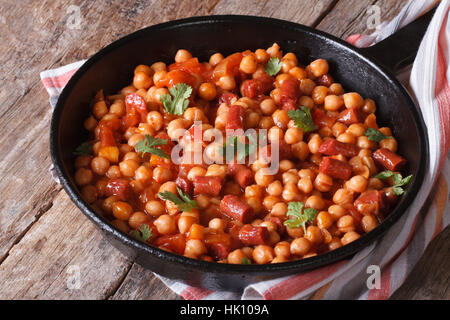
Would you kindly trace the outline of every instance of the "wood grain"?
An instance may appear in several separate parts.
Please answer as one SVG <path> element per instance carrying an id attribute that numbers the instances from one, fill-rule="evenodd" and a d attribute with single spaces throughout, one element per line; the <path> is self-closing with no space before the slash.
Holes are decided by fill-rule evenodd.
<path id="1" fill-rule="evenodd" d="M 160 22 L 197 15 L 224 14 L 248 14 L 274 17 L 313 26 L 341 37 L 357 32 L 367 32 L 366 13 L 368 5 L 378 4 L 381 9 L 382 20 L 392 18 L 407 0 L 396 1 L 380 0 L 314 0 L 278 1 L 274 0 L 250 1 L 231 0 L 181 1 L 172 0 L 134 1 L 102 0 L 98 1 L 72 0 L 21 1 L 5 0 L 0 3 L 0 52 L 2 89 L 0 93 L 0 125 L 2 132 L 0 139 L 0 171 L 5 178 L 0 180 L 0 269 L 0 299 L 78 299 L 174 299 L 179 298 L 149 271 L 131 262 L 105 241 L 90 221 L 85 218 L 53 180 L 48 172 L 51 162 L 48 150 L 48 132 L 51 115 L 47 94 L 40 82 L 38 72 L 87 58 L 109 43 L 133 31 Z M 450 272 L 447 264 L 442 263 L 442 253 L 449 253 L 448 238 L 450 233 L 448 228 L 442 235 L 435 239 L 417 267 L 395 297 L 449 297 L 448 280 Z M 69 289 L 73 268 L 80 270 L 80 289 Z M 432 275 L 421 278 L 417 275 L 435 265 L 437 279 Z M 80 10 L 78 27 L 72 27 L 74 10 Z M 436 280 L 447 281 L 447 287 Z"/>

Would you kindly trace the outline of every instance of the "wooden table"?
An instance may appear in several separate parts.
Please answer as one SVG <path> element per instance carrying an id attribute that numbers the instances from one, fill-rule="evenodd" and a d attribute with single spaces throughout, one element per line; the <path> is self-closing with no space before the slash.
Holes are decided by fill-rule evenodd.
<path id="1" fill-rule="evenodd" d="M 78 210 L 58 184 L 53 181 L 48 170 L 51 163 L 49 152 L 49 125 L 51 114 L 47 93 L 40 82 L 39 72 L 87 58 L 111 42 L 138 29 L 161 22 L 190 16 L 234 13 L 275 17 L 311 26 L 342 38 L 354 33 L 368 32 L 368 6 L 376 5 L 380 8 L 381 20 L 389 20 L 398 13 L 407 0 L 302 0 L 282 1 L 276 0 L 244 1 L 240 0 L 146 1 L 128 1 L 104 0 L 96 1 L 62 0 L 57 1 L 3 0 L 0 4 L 0 51 L 2 88 L 0 92 L 0 152 L 1 156 L 0 207 L 0 299 L 180 299 L 148 271 L 129 260 L 104 240 L 92 223 Z M 429 246 L 426 252 L 404 284 L 394 295 L 394 299 L 449 299 L 450 258 L 450 228 L 446 228 Z M 71 289 L 71 276 L 80 273 L 81 289 Z"/>

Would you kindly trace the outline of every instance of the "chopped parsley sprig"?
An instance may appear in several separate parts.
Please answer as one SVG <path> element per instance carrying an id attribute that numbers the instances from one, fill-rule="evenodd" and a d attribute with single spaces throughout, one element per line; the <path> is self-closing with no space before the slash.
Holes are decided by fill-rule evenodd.
<path id="1" fill-rule="evenodd" d="M 250 259 L 246 258 L 242 258 L 241 263 L 242 264 L 252 264 Z"/>
<path id="2" fill-rule="evenodd" d="M 162 102 L 167 113 L 177 115 L 182 115 L 187 108 L 189 104 L 189 98 L 192 92 L 192 87 L 184 83 L 179 83 L 174 87 L 169 88 L 169 94 L 165 94 L 161 96 L 160 101 Z"/>
<path id="3" fill-rule="evenodd" d="M 91 155 L 92 153 L 92 144 L 91 146 L 88 142 L 84 142 L 77 147 L 73 153 L 73 155 L 79 156 L 82 155 Z"/>
<path id="4" fill-rule="evenodd" d="M 159 192 L 158 195 L 162 200 L 168 200 L 172 202 L 176 205 L 177 205 L 178 209 L 182 211 L 191 212 L 193 209 L 197 208 L 197 202 L 194 200 L 190 199 L 189 195 L 185 194 L 178 186 L 177 189 L 179 196 L 169 191 Z"/>
<path id="5" fill-rule="evenodd" d="M 394 183 L 393 188 L 393 193 L 396 195 L 402 195 L 404 192 L 403 186 L 404 188 L 410 181 L 412 177 L 412 175 L 410 175 L 404 178 L 402 176 L 400 173 L 396 173 L 389 170 L 387 170 L 381 172 L 375 176 L 373 177 L 384 180 L 387 179 L 392 178 L 392 182 Z"/>
<path id="6" fill-rule="evenodd" d="M 152 228 L 148 227 L 150 226 L 146 224 L 142 224 L 139 228 L 139 230 L 132 230 L 130 233 L 133 237 L 140 241 L 145 242 L 152 237 Z"/>
<path id="7" fill-rule="evenodd" d="M 313 121 L 310 111 L 310 109 L 304 106 L 303 106 L 299 108 L 301 109 L 293 110 L 289 110 L 288 113 L 289 118 L 291 118 L 294 122 L 297 127 L 305 132 L 308 132 L 313 131 L 318 129 L 318 128 Z"/>
<path id="8" fill-rule="evenodd" d="M 279 58 L 274 57 L 270 58 L 270 59 L 265 67 L 265 71 L 268 75 L 273 76 L 274 76 L 279 73 L 282 67 L 282 64 Z"/>
<path id="9" fill-rule="evenodd" d="M 304 203 L 300 202 L 288 202 L 288 210 L 286 215 L 292 217 L 285 221 L 284 225 L 290 228 L 295 228 L 302 227 L 306 234 L 306 223 L 314 221 L 318 213 L 317 209 L 311 208 L 305 208 Z"/>
<path id="10" fill-rule="evenodd" d="M 257 149 L 257 140 L 255 135 L 249 135 L 245 136 L 229 136 L 226 141 L 223 145 L 219 150 L 220 154 L 225 157 L 228 148 L 233 151 L 233 155 L 236 155 L 237 160 L 240 161 L 244 160 L 246 157 L 252 155 Z M 248 138 L 249 143 L 244 143 L 246 138 Z"/>
<path id="11" fill-rule="evenodd" d="M 153 154 L 163 158 L 169 158 L 169 154 L 168 156 L 165 151 L 161 149 L 155 148 L 155 146 L 164 145 L 168 143 L 167 139 L 163 139 L 155 138 L 147 134 L 146 134 L 143 140 L 140 140 L 137 144 L 136 142 L 135 148 L 136 152 L 141 152 L 143 157 L 144 156 L 146 152 L 147 153 Z"/>
<path id="12" fill-rule="evenodd" d="M 378 130 L 373 128 L 368 128 L 364 133 L 365 137 L 366 135 L 370 141 L 373 141 L 380 142 L 381 140 L 393 138 L 391 136 L 387 136 L 382 133 Z"/>

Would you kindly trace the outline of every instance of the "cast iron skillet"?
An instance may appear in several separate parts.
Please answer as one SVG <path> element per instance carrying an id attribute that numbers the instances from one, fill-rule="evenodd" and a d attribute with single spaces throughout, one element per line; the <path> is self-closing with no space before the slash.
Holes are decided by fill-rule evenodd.
<path id="1" fill-rule="evenodd" d="M 373 242 L 392 226 L 407 209 L 417 193 L 422 182 L 427 164 L 428 143 L 422 117 L 407 92 L 392 74 L 400 64 L 411 62 L 433 13 L 429 13 L 376 46 L 365 50 L 360 50 L 335 37 L 299 24 L 268 18 L 236 15 L 197 17 L 163 23 L 137 31 L 105 47 L 87 61 L 71 78 L 60 96 L 52 117 L 50 135 L 50 149 L 53 162 L 62 185 L 72 200 L 94 223 L 117 248 L 143 266 L 163 276 L 183 280 L 193 285 L 211 289 L 240 290 L 249 283 L 302 272 L 348 258 Z M 328 253 L 305 259 L 287 263 L 263 265 L 233 265 L 213 263 L 185 258 L 139 242 L 112 227 L 106 219 L 94 212 L 82 198 L 73 180 L 73 149 L 88 137 L 83 128 L 83 121 L 89 115 L 91 99 L 100 88 L 110 94 L 131 83 L 134 67 L 139 64 L 151 64 L 156 61 L 171 62 L 178 48 L 187 49 L 204 62 L 212 53 L 219 52 L 225 55 L 248 49 L 267 48 L 274 42 L 278 43 L 284 52 L 295 52 L 301 63 L 306 64 L 319 57 L 329 60 L 331 75 L 348 90 L 359 92 L 365 97 L 370 97 L 377 102 L 377 118 L 381 125 L 391 127 L 399 145 L 399 153 L 408 159 L 407 172 L 414 175 L 411 185 L 395 209 L 379 227 L 350 244 Z"/>

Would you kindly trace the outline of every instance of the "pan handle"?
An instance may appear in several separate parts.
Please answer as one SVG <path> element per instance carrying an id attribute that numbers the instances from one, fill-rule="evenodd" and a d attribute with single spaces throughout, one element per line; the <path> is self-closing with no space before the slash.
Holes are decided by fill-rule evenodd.
<path id="1" fill-rule="evenodd" d="M 386 67 L 395 73 L 413 62 L 416 55 L 422 39 L 433 16 L 437 8 L 435 7 L 419 18 L 399 30 L 395 33 L 373 46 L 361 49 L 364 54 L 373 58 L 378 62 Z"/>

